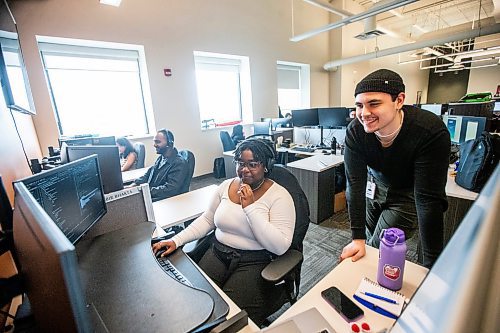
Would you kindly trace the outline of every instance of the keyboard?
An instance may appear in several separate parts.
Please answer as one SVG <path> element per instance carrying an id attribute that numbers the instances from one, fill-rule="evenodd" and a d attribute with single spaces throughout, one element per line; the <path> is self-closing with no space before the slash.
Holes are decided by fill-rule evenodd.
<path id="1" fill-rule="evenodd" d="M 310 147 L 309 147 L 295 146 L 297 147 L 293 147 L 292 150 L 302 152 L 308 152 L 310 153 L 315 151 L 315 149 Z"/>
<path id="2" fill-rule="evenodd" d="M 157 258 L 157 260 L 162 268 L 167 274 L 181 283 L 182 283 L 191 287 L 194 287 L 192 283 L 180 272 L 176 269 L 174 265 L 167 259 L 164 257 L 159 257 L 161 258 Z"/>
<path id="3" fill-rule="evenodd" d="M 180 248 L 165 257 L 156 259 L 166 274 L 180 282 L 190 287 L 207 292 L 211 296 L 214 301 L 214 308 L 211 316 L 204 325 L 196 329 L 193 333 L 203 331 L 204 333 L 207 329 L 217 325 L 221 322 L 225 320 L 226 316 L 229 312 L 229 306 L 191 260 Z"/>

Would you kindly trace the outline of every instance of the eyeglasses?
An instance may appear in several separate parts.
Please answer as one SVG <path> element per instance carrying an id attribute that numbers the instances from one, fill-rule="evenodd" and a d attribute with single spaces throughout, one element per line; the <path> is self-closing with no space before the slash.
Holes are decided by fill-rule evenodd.
<path id="1" fill-rule="evenodd" d="M 233 162 L 237 167 L 238 169 L 242 169 L 245 167 L 246 167 L 251 170 L 255 170 L 256 169 L 261 165 L 261 162 L 257 161 L 243 162 L 244 161 L 233 160 Z"/>

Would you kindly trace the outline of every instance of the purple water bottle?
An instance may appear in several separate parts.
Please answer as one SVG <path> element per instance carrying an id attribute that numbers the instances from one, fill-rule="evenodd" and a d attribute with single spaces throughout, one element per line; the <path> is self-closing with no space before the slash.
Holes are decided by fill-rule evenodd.
<path id="1" fill-rule="evenodd" d="M 397 228 L 390 228 L 388 229 L 383 229 L 380 236 L 379 259 L 377 278 L 379 284 L 391 290 L 399 290 L 402 288 L 406 251 L 407 247 L 405 241 L 405 235 L 403 231 Z"/>

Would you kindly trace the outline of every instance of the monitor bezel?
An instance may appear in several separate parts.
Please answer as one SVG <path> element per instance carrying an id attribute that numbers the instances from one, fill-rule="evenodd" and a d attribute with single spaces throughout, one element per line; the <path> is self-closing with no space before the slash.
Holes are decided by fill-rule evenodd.
<path id="1" fill-rule="evenodd" d="M 79 165 L 79 164 L 83 164 L 90 160 L 94 160 L 97 170 L 97 175 L 99 179 L 100 188 L 101 200 L 105 203 L 105 194 L 104 192 L 99 165 L 99 160 L 96 154 L 68 163 L 47 171 L 15 181 L 13 184 L 21 183 L 25 186 L 27 182 L 34 182 L 46 177 L 49 177 L 63 170 L 69 169 Z M 104 209 L 102 213 L 85 229 L 73 242 L 75 244 L 86 234 L 88 230 L 94 226 L 107 212 L 107 207 L 104 203 Z"/>
<path id="2" fill-rule="evenodd" d="M 80 278 L 76 252 L 74 246 L 40 205 L 22 182 L 14 182 L 15 198 L 14 223 L 14 244 L 26 290 L 37 325 L 42 331 L 64 328 L 81 331 L 90 331 L 90 322 L 86 307 L 85 296 Z M 51 257 L 46 252 L 36 253 L 29 247 L 36 246 L 51 252 Z M 50 273 L 50 281 L 42 278 Z M 43 282 L 49 285 L 42 286 Z"/>

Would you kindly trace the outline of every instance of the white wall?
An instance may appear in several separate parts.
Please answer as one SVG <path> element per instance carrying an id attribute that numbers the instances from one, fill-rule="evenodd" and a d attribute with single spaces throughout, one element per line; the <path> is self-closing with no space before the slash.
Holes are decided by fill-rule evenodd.
<path id="1" fill-rule="evenodd" d="M 306 63 L 311 64 L 311 105 L 328 105 L 328 73 L 321 68 L 328 59 L 328 35 L 324 34 L 299 43 L 290 42 L 292 27 L 291 2 L 287 0 L 216 0 L 206 1 L 184 0 L 123 0 L 120 7 L 100 5 L 98 0 L 46 0 L 41 1 L 13 1 L 11 7 L 18 24 L 21 42 L 38 115 L 33 118 L 40 144 L 45 154 L 48 145 L 56 145 L 58 133 L 53 111 L 35 40 L 35 35 L 84 39 L 144 45 L 150 83 L 156 128 L 167 127 L 175 133 L 177 147 L 193 150 L 196 157 L 195 176 L 212 172 L 213 160 L 223 153 L 218 130 L 201 131 L 196 92 L 193 54 L 194 50 L 250 56 L 254 118 L 275 117 L 277 113 L 276 60 Z M 294 1 L 294 29 L 297 34 L 328 23 L 328 15 L 326 11 L 299 1 Z M 142 139 L 148 147 L 147 161 L 151 163 L 155 159 L 151 137 Z M 172 68 L 172 76 L 166 78 L 163 74 L 163 68 Z"/>
<path id="2" fill-rule="evenodd" d="M 500 84 L 500 65 L 492 67 L 488 67 L 473 69 L 470 72 L 467 93 L 490 92 L 494 95 L 497 90 L 497 88 Z M 493 43 L 489 43 L 485 44 L 481 43 L 483 41 L 496 39 L 496 46 L 498 46 L 498 41 L 500 38 L 500 34 L 496 34 L 485 37 L 479 38 L 475 42 L 479 42 L 475 48 L 481 48 L 489 46 L 493 46 Z M 482 64 L 479 61 L 477 64 L 473 64 L 472 66 L 478 66 Z"/>

